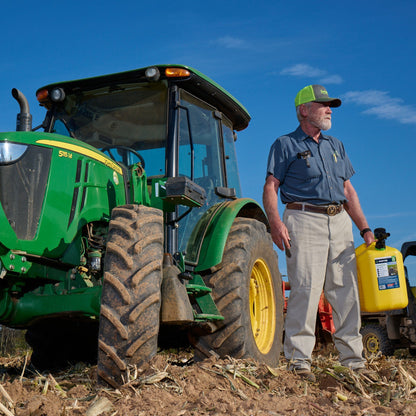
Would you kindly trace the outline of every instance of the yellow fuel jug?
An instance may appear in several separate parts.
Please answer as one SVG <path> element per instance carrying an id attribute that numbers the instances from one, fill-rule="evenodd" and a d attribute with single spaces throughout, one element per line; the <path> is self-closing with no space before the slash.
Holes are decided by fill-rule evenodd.
<path id="1" fill-rule="evenodd" d="M 363 312 L 378 312 L 397 309 L 401 309 L 407 306 L 408 299 L 402 253 L 394 248 L 386 246 L 384 240 L 391 234 L 385 233 L 385 229 L 376 229 L 374 233 L 377 241 L 367 247 L 365 243 L 356 248 L 357 271 L 361 310 Z M 384 234 L 376 234 L 377 230 L 383 230 Z"/>

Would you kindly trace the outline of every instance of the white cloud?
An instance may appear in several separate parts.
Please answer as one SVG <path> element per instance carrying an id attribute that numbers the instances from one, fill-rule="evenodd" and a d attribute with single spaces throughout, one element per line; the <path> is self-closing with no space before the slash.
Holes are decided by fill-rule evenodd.
<path id="1" fill-rule="evenodd" d="M 375 115 L 377 118 L 395 120 L 403 124 L 416 124 L 416 110 L 414 107 L 404 104 L 404 101 L 400 98 L 391 97 L 388 92 L 377 90 L 365 90 L 361 91 L 350 91 L 343 95 L 344 102 L 349 102 L 368 107 L 368 108 L 362 112 L 365 114 Z"/>
<path id="2" fill-rule="evenodd" d="M 367 215 L 367 218 L 376 219 L 382 219 L 408 217 L 415 217 L 416 213 L 416 212 L 412 211 L 409 211 L 405 212 L 396 212 L 385 214 L 371 214 L 371 213 Z"/>
<path id="3" fill-rule="evenodd" d="M 344 81 L 341 76 L 334 74 L 329 74 L 328 71 L 317 68 L 307 64 L 300 63 L 286 68 L 280 71 L 280 75 L 286 75 L 299 77 L 312 78 L 316 78 L 320 84 L 340 84 Z"/>
<path id="4" fill-rule="evenodd" d="M 329 84 L 339 84 L 343 83 L 343 80 L 341 76 L 337 75 L 329 75 L 319 80 L 320 83 L 324 85 Z"/>
<path id="5" fill-rule="evenodd" d="M 230 36 L 223 36 L 225 37 L 218 38 L 215 42 L 226 48 L 235 49 L 245 49 L 249 46 L 248 45 L 245 40 L 238 38 Z"/>
<path id="6" fill-rule="evenodd" d="M 290 67 L 285 68 L 279 73 L 282 75 L 286 75 L 302 77 L 319 77 L 323 76 L 327 73 L 317 68 L 315 68 L 307 64 L 297 64 Z"/>

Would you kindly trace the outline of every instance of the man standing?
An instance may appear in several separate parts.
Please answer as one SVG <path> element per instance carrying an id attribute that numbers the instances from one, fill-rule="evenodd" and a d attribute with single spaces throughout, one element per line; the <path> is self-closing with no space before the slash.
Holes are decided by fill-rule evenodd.
<path id="1" fill-rule="evenodd" d="M 329 97 L 327 90 L 319 85 L 310 85 L 299 91 L 295 99 L 296 112 L 300 125 L 294 132 L 278 138 L 272 145 L 268 159 L 267 174 L 263 195 L 263 204 L 269 220 L 272 239 L 279 249 L 286 250 L 287 272 L 291 290 L 288 302 L 285 330 L 284 353 L 290 364 L 289 368 L 307 380 L 314 381 L 315 377 L 311 370 L 311 357 L 315 342 L 315 329 L 318 305 L 322 290 L 333 309 L 333 320 L 336 331 L 333 338 L 341 364 L 356 370 L 364 367 L 363 348 L 360 332 L 361 321 L 356 272 L 356 264 L 351 219 L 356 225 L 368 246 L 375 239 L 362 211 L 357 194 L 350 181 L 354 171 L 342 143 L 333 137 L 321 133 L 331 128 L 332 107 L 339 107 L 342 100 Z M 278 210 L 278 194 L 279 188 L 282 202 L 287 205 L 281 220 Z"/>

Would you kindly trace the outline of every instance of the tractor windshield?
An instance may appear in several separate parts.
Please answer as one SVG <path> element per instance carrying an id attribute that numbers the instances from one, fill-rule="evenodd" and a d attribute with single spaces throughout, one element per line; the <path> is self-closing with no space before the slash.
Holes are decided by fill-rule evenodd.
<path id="1" fill-rule="evenodd" d="M 165 156 L 167 121 L 167 82 L 153 83 L 125 84 L 108 86 L 94 90 L 78 91 L 68 95 L 63 104 L 57 105 L 53 113 L 54 119 L 53 132 L 66 135 L 70 135 L 110 154 L 111 158 L 129 165 L 144 160 L 146 164 L 146 171 L 148 176 L 165 174 Z"/>

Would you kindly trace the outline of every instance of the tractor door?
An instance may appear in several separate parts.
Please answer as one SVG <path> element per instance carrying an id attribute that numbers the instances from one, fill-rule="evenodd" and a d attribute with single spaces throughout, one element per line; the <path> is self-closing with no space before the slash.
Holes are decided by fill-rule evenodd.
<path id="1" fill-rule="evenodd" d="M 198 208 L 191 208 L 180 206 L 178 210 L 178 218 L 184 217 L 179 221 L 178 251 L 185 252 L 188 240 L 192 231 L 205 212 L 214 205 L 230 198 L 239 196 L 241 191 L 238 177 L 233 134 L 231 122 L 214 108 L 183 90 L 180 90 L 179 124 L 179 132 L 178 137 L 179 143 L 178 170 L 179 176 L 186 176 L 205 189 L 207 198 L 204 205 Z M 231 186 L 235 191 L 223 192 Z M 229 177 L 226 172 L 230 172 Z"/>

